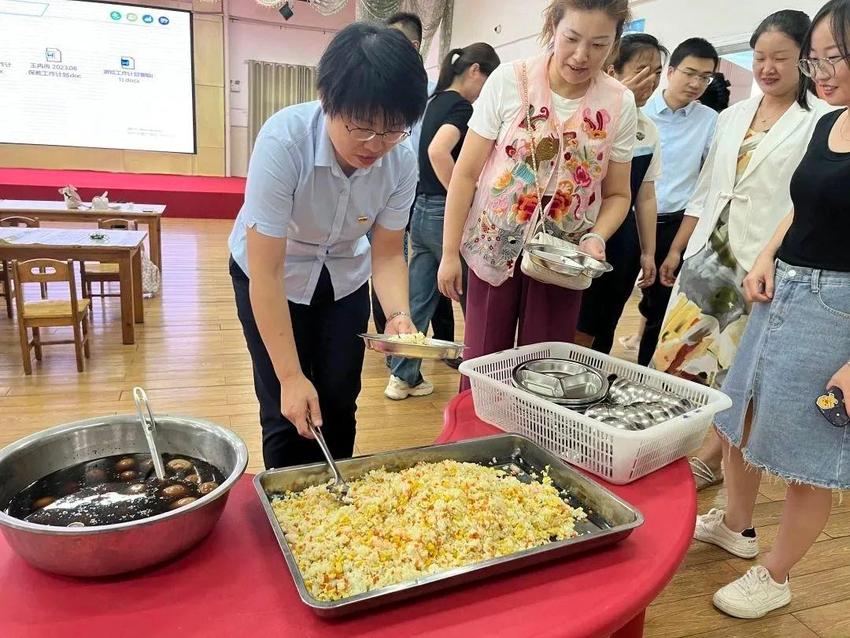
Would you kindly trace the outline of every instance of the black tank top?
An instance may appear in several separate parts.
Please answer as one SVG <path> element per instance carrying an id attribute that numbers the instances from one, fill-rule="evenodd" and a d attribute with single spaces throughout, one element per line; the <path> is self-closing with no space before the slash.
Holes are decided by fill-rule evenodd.
<path id="1" fill-rule="evenodd" d="M 828 143 L 830 132 L 843 111 L 839 110 L 823 116 L 817 124 L 806 153 L 794 174 L 790 184 L 790 190 L 794 208 L 794 219 L 777 256 L 787 263 L 803 267 L 835 271 L 850 272 L 850 250 L 847 243 L 850 238 L 850 160 L 850 152 L 838 153 L 830 150 Z"/>

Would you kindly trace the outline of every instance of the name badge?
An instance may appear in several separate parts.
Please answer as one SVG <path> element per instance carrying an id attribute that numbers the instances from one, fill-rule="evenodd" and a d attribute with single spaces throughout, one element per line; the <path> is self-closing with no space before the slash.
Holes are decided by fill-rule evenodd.
<path id="1" fill-rule="evenodd" d="M 367 216 L 360 216 L 357 218 L 357 222 L 361 224 L 366 224 L 369 220 Z"/>

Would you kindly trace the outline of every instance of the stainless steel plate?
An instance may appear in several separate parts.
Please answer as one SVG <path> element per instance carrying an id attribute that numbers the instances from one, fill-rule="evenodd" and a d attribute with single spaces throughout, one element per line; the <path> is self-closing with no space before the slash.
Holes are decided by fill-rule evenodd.
<path id="1" fill-rule="evenodd" d="M 591 278 L 597 278 L 604 274 L 613 270 L 613 266 L 607 262 L 598 260 L 592 257 L 586 256 L 583 261 L 585 275 Z"/>
<path id="2" fill-rule="evenodd" d="M 597 260 L 574 245 L 553 245 L 536 243 L 526 244 L 526 251 L 534 264 L 558 273 L 570 276 L 583 276 L 593 279 L 613 270 L 612 266 L 607 262 Z"/>
<path id="3" fill-rule="evenodd" d="M 546 561 L 562 558 L 575 553 L 621 541 L 644 522 L 639 511 L 594 481 L 577 472 L 554 455 L 522 436 L 506 434 L 454 443 L 395 451 L 339 461 L 339 468 L 348 477 L 359 477 L 374 469 L 401 470 L 423 462 L 437 462 L 448 459 L 503 468 L 517 468 L 520 480 L 531 482 L 548 466 L 553 483 L 571 505 L 583 507 L 589 518 L 575 525 L 580 535 L 570 540 L 558 541 L 513 554 L 453 569 L 330 602 L 317 600 L 308 591 L 290 547 L 271 507 L 271 500 L 276 495 L 328 482 L 330 474 L 326 464 L 322 463 L 265 471 L 254 477 L 254 484 L 302 601 L 319 615 L 332 616 L 355 612 Z"/>
<path id="4" fill-rule="evenodd" d="M 428 338 L 425 344 L 417 344 L 402 342 L 394 340 L 388 335 L 363 334 L 359 337 L 364 339 L 367 348 L 384 354 L 402 358 L 429 359 L 438 360 L 459 358 L 463 355 L 464 344 Z"/>
<path id="5" fill-rule="evenodd" d="M 533 264 L 560 274 L 574 277 L 580 276 L 584 272 L 585 268 L 581 263 L 570 257 L 551 251 L 547 251 L 543 249 L 529 250 L 529 256 Z"/>
<path id="6" fill-rule="evenodd" d="M 609 383 L 604 374 L 593 368 L 567 359 L 545 358 L 522 363 L 513 370 L 512 377 L 513 384 L 517 387 L 533 394 L 550 400 L 561 405 L 573 407 L 586 407 L 602 400 L 608 395 Z"/>

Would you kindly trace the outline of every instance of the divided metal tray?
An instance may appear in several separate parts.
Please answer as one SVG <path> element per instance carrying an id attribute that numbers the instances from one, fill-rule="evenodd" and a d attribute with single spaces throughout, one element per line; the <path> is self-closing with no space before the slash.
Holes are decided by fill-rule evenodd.
<path id="1" fill-rule="evenodd" d="M 593 480 L 584 476 L 527 438 L 519 435 L 507 434 L 453 443 L 401 450 L 337 461 L 339 469 L 347 480 L 353 480 L 374 469 L 401 470 L 423 462 L 437 462 L 448 459 L 507 469 L 515 465 L 520 471 L 517 477 L 527 483 L 535 480 L 531 475 L 541 476 L 545 467 L 549 466 L 549 475 L 569 504 L 583 507 L 589 518 L 575 525 L 579 535 L 573 539 L 558 541 L 509 555 L 456 568 L 335 601 L 319 601 L 309 593 L 288 543 L 271 507 L 271 500 L 276 494 L 302 490 L 310 486 L 327 482 L 331 477 L 328 467 L 322 463 L 265 471 L 255 476 L 254 484 L 302 601 L 320 616 L 335 616 L 355 612 L 527 566 L 564 557 L 622 540 L 644 521 L 640 512 Z"/>

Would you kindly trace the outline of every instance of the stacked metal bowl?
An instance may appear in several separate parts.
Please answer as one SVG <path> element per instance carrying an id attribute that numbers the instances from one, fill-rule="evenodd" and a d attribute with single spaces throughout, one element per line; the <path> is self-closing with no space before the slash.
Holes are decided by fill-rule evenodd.
<path id="1" fill-rule="evenodd" d="M 513 370 L 512 379 L 514 386 L 536 396 L 583 413 L 588 417 L 623 430 L 637 431 L 646 429 L 692 410 L 695 406 L 691 401 L 657 389 L 622 378 L 608 377 L 598 369 L 571 360 L 548 358 L 530 361 L 519 365 Z"/>

